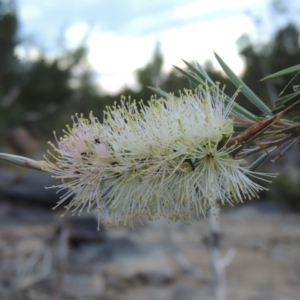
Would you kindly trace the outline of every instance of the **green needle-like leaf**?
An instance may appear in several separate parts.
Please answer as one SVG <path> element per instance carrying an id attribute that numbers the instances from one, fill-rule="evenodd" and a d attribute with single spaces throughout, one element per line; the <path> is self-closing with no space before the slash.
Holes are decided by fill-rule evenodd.
<path id="1" fill-rule="evenodd" d="M 277 134 L 290 134 L 292 133 L 299 132 L 300 128 L 300 126 L 296 125 L 292 127 L 291 127 L 276 131 L 276 132 L 273 133 Z"/>
<path id="2" fill-rule="evenodd" d="M 210 83 L 210 84 L 214 84 L 214 83 L 204 69 L 198 64 L 197 63 L 197 67 L 190 63 L 184 60 L 182 61 L 187 65 L 189 69 L 196 73 L 199 77 L 203 78 L 205 82 L 206 81 Z"/>
<path id="3" fill-rule="evenodd" d="M 296 72 L 300 71 L 300 64 L 298 65 L 296 65 L 280 71 L 267 76 L 260 80 L 261 81 L 262 81 L 278 77 L 295 72 Z"/>
<path id="4" fill-rule="evenodd" d="M 286 147 L 286 144 L 280 148 L 284 148 L 278 153 L 277 153 L 276 157 L 270 161 L 273 163 L 276 162 L 280 159 L 294 146 L 298 143 L 299 139 L 299 138 L 296 139 L 288 143 Z"/>
<path id="5" fill-rule="evenodd" d="M 219 56 L 215 53 L 216 58 L 220 64 L 223 70 L 227 75 L 236 87 L 240 89 L 243 94 L 258 108 L 264 113 L 269 116 L 273 115 L 273 114 L 269 107 L 265 105 L 265 103 L 255 95 L 249 87 L 239 78 L 233 72 Z"/>
<path id="6" fill-rule="evenodd" d="M 208 81 L 210 85 L 214 85 L 214 84 L 211 79 L 206 73 L 204 73 L 200 75 L 204 78 L 203 79 L 199 76 L 196 76 L 192 75 L 186 71 L 181 69 L 181 68 L 175 66 L 175 67 L 181 74 L 185 76 L 189 79 L 195 84 L 198 83 L 196 87 L 200 84 L 203 85 L 207 84 Z M 235 102 L 234 105 L 233 112 L 238 116 L 249 119 L 250 120 L 257 121 L 258 117 L 253 114 Z M 228 97 L 227 95 L 227 101 L 231 100 L 230 99 L 229 95 Z M 155 91 L 152 87 L 151 90 L 153 90 Z M 201 72 L 203 71 L 202 69 Z"/>
<path id="7" fill-rule="evenodd" d="M 170 94 L 166 92 L 159 88 L 155 88 L 155 87 L 148 86 L 147 88 L 148 88 L 153 91 L 157 94 L 162 97 L 166 97 Z"/>
<path id="8" fill-rule="evenodd" d="M 281 97 L 276 101 L 276 105 L 272 110 L 274 114 L 293 104 L 298 101 L 299 101 L 300 94 L 300 90 L 299 92 L 297 92 Z"/>
<path id="9" fill-rule="evenodd" d="M 296 74 L 289 82 L 280 93 L 279 95 L 282 95 L 292 84 L 297 78 L 299 78 L 300 71 L 296 73 Z"/>
<path id="10" fill-rule="evenodd" d="M 253 171 L 257 169 L 262 163 L 266 161 L 269 156 L 268 154 L 264 153 L 264 154 L 260 156 L 257 160 L 253 162 L 249 168 L 250 171 Z"/>
<path id="11" fill-rule="evenodd" d="M 204 85 L 205 83 L 205 79 L 204 81 L 201 77 L 195 76 L 191 73 L 181 69 L 179 67 L 175 66 L 174 67 L 187 78 L 195 85 L 195 89 L 200 84 Z"/>

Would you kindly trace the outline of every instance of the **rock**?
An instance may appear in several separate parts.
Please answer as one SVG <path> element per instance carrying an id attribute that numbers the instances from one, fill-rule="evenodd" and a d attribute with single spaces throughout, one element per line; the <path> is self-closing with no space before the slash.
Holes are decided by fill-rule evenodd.
<path id="1" fill-rule="evenodd" d="M 0 169 L 0 192 L 2 193 L 11 183 L 17 179 L 17 177 L 18 177 L 16 173 L 10 170 L 4 170 Z"/>
<path id="2" fill-rule="evenodd" d="M 250 299 L 252 300 L 290 300 L 292 299 L 283 296 L 272 294 L 262 294 L 264 295 L 260 295 L 253 298 Z"/>
<path id="3" fill-rule="evenodd" d="M 118 238 L 109 238 L 105 239 L 102 243 L 86 243 L 78 246 L 76 250 L 75 256 L 82 262 L 88 263 L 107 262 L 113 261 L 117 259 L 128 258 L 133 256 L 138 253 L 138 246 L 130 239 L 126 237 L 120 237 Z"/>
<path id="4" fill-rule="evenodd" d="M 98 299 L 102 298 L 105 292 L 105 283 L 101 275 L 97 274 L 86 274 L 80 273 L 82 274 L 68 274 L 64 276 L 63 281 L 62 289 L 64 294 L 69 297 L 73 297 L 76 299 L 83 299 L 87 300 L 89 298 L 95 297 Z"/>
<path id="5" fill-rule="evenodd" d="M 241 240 L 240 245 L 246 248 L 250 248 L 254 250 L 256 250 L 263 251 L 268 249 L 268 245 L 269 241 L 266 239 L 264 239 L 256 237 L 246 237 L 242 242 Z"/>
<path id="6" fill-rule="evenodd" d="M 34 206 L 30 207 L 24 205 L 16 204 L 12 205 L 14 206 L 8 205 L 4 205 L 2 204 L 0 212 L 0 230 L 6 230 L 20 227 L 20 231 L 24 229 L 28 226 L 37 225 L 36 229 L 40 229 L 38 225 L 51 224 L 56 223 L 57 217 L 51 210 L 45 208 L 39 207 Z M 29 231 L 33 229 L 28 228 Z"/>
<path id="7" fill-rule="evenodd" d="M 172 290 L 167 288 L 158 288 L 160 289 L 154 288 L 150 288 L 143 292 L 139 293 L 138 294 L 133 300 L 174 300 L 172 297 Z"/>
<path id="8" fill-rule="evenodd" d="M 67 215 L 62 218 L 62 226 L 68 230 L 69 234 L 69 242 L 71 246 L 77 247 L 80 245 L 88 243 L 101 243 L 105 240 L 107 236 L 107 232 L 102 224 L 100 224 L 100 230 L 97 230 L 98 224 L 98 220 L 97 222 L 96 216 L 89 214 L 82 215 L 78 216 L 78 215 L 73 216 Z"/>
<path id="9" fill-rule="evenodd" d="M 169 284 L 173 282 L 176 277 L 175 273 L 175 269 L 173 265 L 174 261 L 171 257 L 166 254 L 156 255 L 142 255 L 141 253 L 138 255 L 133 256 L 135 257 L 124 259 L 117 259 L 110 264 L 102 267 L 103 271 L 107 277 L 114 278 L 118 278 L 119 281 L 127 283 L 131 285 L 140 285 L 161 286 Z"/>
<path id="10" fill-rule="evenodd" d="M 35 205 L 22 204 L 12 201 L 0 201 L 0 299 L 53 299 L 58 289 L 62 299 L 92 300 L 101 299 L 128 300 L 177 300 L 212 299 L 210 280 L 198 281 L 192 273 L 186 272 L 174 255 L 174 247 L 184 255 L 188 262 L 205 274 L 206 278 L 212 279 L 209 254 L 207 250 L 200 240 L 208 229 L 208 221 L 193 221 L 190 227 L 179 222 L 170 224 L 167 220 L 156 222 L 145 222 L 145 226 L 136 230 L 121 228 L 97 231 L 97 219 L 93 216 L 84 213 L 80 216 L 72 217 L 69 213 L 62 218 L 50 209 Z M 299 279 L 300 269 L 299 258 L 300 228 L 299 215 L 283 212 L 268 214 L 248 210 L 245 214 L 241 212 L 241 219 L 232 213 L 221 214 L 220 219 L 225 238 L 221 246 L 222 258 L 230 248 L 235 248 L 237 253 L 232 262 L 226 268 L 228 299 L 269 300 L 294 300 L 299 298 Z M 22 286 L 13 284 L 16 278 L 15 267 L 25 268 L 34 256 L 37 263 L 20 282 Z M 29 286 L 31 276 L 36 276 L 41 269 L 45 277 L 40 276 Z M 13 297 L 4 297 L 9 293 L 13 293 Z M 52 264 L 47 259 L 50 252 Z"/>
<path id="11" fill-rule="evenodd" d="M 186 286 L 184 287 L 177 287 L 173 289 L 167 288 L 152 288 L 148 289 L 142 293 L 138 293 L 138 295 L 133 299 L 136 300 L 184 300 L 207 299 L 212 299 L 211 294 L 211 289 L 205 288 L 196 288 L 192 286 Z"/>
<path id="12" fill-rule="evenodd" d="M 29 171 L 25 176 L 21 177 L 15 177 L 14 180 L 10 181 L 4 189 L 3 187 L 3 196 L 12 200 L 16 202 L 30 204 L 37 204 L 41 206 L 50 207 L 54 207 L 59 200 L 59 196 L 56 189 L 44 188 L 47 187 L 51 187 L 54 183 L 54 179 L 47 173 L 35 171 Z"/>
<path id="13" fill-rule="evenodd" d="M 289 252 L 290 246 L 288 245 L 281 244 L 279 245 L 274 246 L 272 250 L 271 249 L 270 257 L 272 257 L 272 259 L 283 262 L 285 261 L 289 261 Z"/>
<path id="14" fill-rule="evenodd" d="M 210 288 L 204 287 L 182 286 L 174 289 L 172 297 L 170 300 L 185 300 L 204 299 L 212 299 L 212 292 Z"/>

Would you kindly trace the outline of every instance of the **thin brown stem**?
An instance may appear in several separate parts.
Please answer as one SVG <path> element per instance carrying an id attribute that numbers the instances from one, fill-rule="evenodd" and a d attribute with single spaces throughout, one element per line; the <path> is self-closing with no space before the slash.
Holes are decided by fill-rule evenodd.
<path id="1" fill-rule="evenodd" d="M 240 158 L 252 155 L 261 151 L 264 149 L 267 149 L 267 151 L 272 153 L 273 151 L 285 143 L 294 139 L 300 136 L 300 132 L 295 132 L 297 133 L 293 133 L 288 136 L 276 141 L 263 143 L 259 143 L 261 144 L 256 148 L 245 153 L 238 157 L 240 157 Z M 270 151 L 269 149 L 273 147 L 277 147 L 274 150 Z"/>
<path id="2" fill-rule="evenodd" d="M 300 109 L 300 100 L 290 106 L 270 118 L 266 120 L 261 121 L 257 123 L 251 128 L 247 131 L 229 139 L 219 146 L 220 148 L 225 145 L 228 147 L 232 146 L 236 144 L 245 142 L 246 141 L 250 138 L 274 124 L 285 116 L 291 112 L 296 111 Z"/>

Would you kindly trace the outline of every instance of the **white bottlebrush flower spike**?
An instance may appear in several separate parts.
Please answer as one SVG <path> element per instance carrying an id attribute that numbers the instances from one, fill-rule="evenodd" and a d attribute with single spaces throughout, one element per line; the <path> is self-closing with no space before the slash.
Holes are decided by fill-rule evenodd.
<path id="1" fill-rule="evenodd" d="M 230 202 L 232 197 L 238 201 L 257 196 L 262 187 L 250 179 L 249 175 L 261 177 L 259 173 L 253 173 L 243 166 L 241 160 L 235 160 L 231 154 L 235 147 L 226 148 L 225 141 L 235 133 L 231 114 L 234 101 L 234 97 L 226 104 L 224 95 L 217 85 L 210 88 L 206 86 L 198 88 L 197 92 L 187 91 L 178 98 L 172 95 L 165 99 L 152 99 L 146 104 L 128 103 L 122 102 L 121 106 L 107 108 L 103 125 L 91 114 L 89 120 L 79 116 L 73 119 L 74 124 L 58 142 L 57 146 L 52 145 L 55 151 L 53 155 L 55 162 L 48 161 L 47 171 L 51 172 L 62 182 L 55 187 L 66 191 L 59 204 L 70 201 L 66 209 L 79 212 L 85 207 L 90 211 L 98 214 L 100 220 L 104 220 L 107 224 L 131 226 L 133 218 L 146 215 L 151 219 L 166 217 L 172 220 L 182 219 L 188 223 L 194 210 L 198 216 L 206 208 L 218 199 L 223 203 Z"/>

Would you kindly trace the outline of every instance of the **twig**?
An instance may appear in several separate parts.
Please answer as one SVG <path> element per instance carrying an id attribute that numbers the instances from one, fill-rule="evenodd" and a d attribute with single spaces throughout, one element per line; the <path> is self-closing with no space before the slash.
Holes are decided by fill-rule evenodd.
<path id="1" fill-rule="evenodd" d="M 170 244 L 172 244 L 172 253 L 174 258 L 183 271 L 190 274 L 195 277 L 198 281 L 203 282 L 208 282 L 209 280 L 208 279 L 201 270 L 193 265 L 187 258 L 183 253 L 180 248 L 174 237 L 174 235 L 173 231 L 169 232 L 171 228 L 167 227 L 167 232 L 168 230 L 167 236 L 171 237 L 170 238 Z"/>
<path id="2" fill-rule="evenodd" d="M 12 289 L 1 299 L 11 299 L 12 295 L 13 295 L 23 290 L 25 290 L 37 283 L 47 278 L 51 274 L 52 264 L 52 257 L 50 249 L 45 245 L 42 244 L 37 247 L 31 254 L 25 262 L 24 264 L 17 264 L 17 268 L 14 277 L 15 279 L 12 285 Z"/>
<path id="3" fill-rule="evenodd" d="M 68 229 L 64 228 L 62 228 L 58 241 L 57 251 L 58 251 L 57 255 L 58 259 L 58 273 L 57 277 L 54 291 L 53 295 L 53 299 L 56 300 L 61 299 L 61 294 L 63 279 L 64 275 L 65 275 L 68 262 L 69 252 L 69 248 L 68 244 L 69 236 L 70 234 Z"/>
<path id="4" fill-rule="evenodd" d="M 202 271 L 191 264 L 187 258 L 183 254 L 178 248 L 175 253 L 173 253 L 175 259 L 184 272 L 191 274 L 199 281 L 203 282 L 204 281 L 208 281 L 208 279 L 207 279 Z"/>
<path id="5" fill-rule="evenodd" d="M 220 258 L 219 248 L 220 236 L 220 227 L 218 219 L 219 214 L 219 210 L 216 205 L 212 205 L 212 206 L 208 213 L 208 218 L 211 230 L 209 236 L 208 241 L 208 245 L 211 258 L 211 263 L 213 274 L 213 292 L 215 300 L 226 300 L 226 287 L 224 269 L 224 263 Z"/>
<path id="6" fill-rule="evenodd" d="M 225 269 L 233 260 L 236 254 L 236 250 L 234 248 L 230 248 L 227 252 L 224 257 L 220 259 L 220 264 L 223 269 Z"/>

